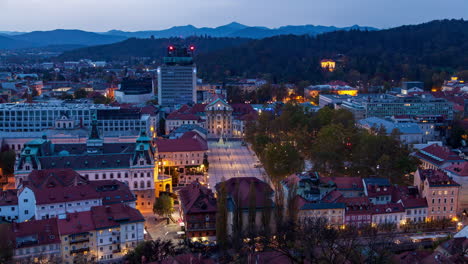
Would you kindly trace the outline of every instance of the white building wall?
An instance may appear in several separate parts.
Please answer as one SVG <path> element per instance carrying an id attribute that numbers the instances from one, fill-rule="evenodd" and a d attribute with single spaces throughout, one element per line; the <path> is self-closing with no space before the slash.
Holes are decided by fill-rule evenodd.
<path id="1" fill-rule="evenodd" d="M 66 202 L 57 203 L 49 204 L 41 204 L 36 206 L 36 219 L 43 219 L 57 217 L 64 217 L 68 213 L 88 211 L 90 210 L 92 206 L 98 206 L 102 205 L 102 199 L 90 199 L 88 200 L 81 200 Z"/>
<path id="2" fill-rule="evenodd" d="M 26 187 L 19 193 L 18 198 L 18 209 L 19 217 L 18 221 L 23 222 L 30 219 L 34 216 L 35 216 L 36 210 L 36 200 L 34 192 L 30 189 L 31 188 Z"/>
<path id="3" fill-rule="evenodd" d="M 19 209 L 17 204 L 11 204 L 13 205 L 8 205 L 0 206 L 0 218 L 4 218 L 7 221 L 11 221 L 20 219 L 19 218 Z"/>

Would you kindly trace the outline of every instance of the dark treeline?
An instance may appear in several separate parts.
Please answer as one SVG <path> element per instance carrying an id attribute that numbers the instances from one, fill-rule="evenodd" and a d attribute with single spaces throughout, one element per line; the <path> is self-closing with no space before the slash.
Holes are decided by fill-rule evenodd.
<path id="1" fill-rule="evenodd" d="M 458 20 L 441 20 L 413 26 L 405 26 L 379 31 L 339 31 L 319 35 L 315 37 L 307 36 L 281 36 L 252 41 L 242 45 L 199 55 L 197 59 L 202 77 L 213 80 L 222 80 L 225 76 L 258 77 L 267 77 L 273 82 L 298 82 L 308 80 L 316 83 L 323 81 L 339 79 L 355 84 L 359 82 L 380 85 L 405 78 L 411 80 L 420 80 L 426 82 L 427 88 L 440 85 L 444 79 L 454 72 L 465 69 L 468 65 L 468 57 L 465 52 L 468 47 L 468 21 Z M 344 61 L 338 64 L 338 70 L 332 73 L 326 73 L 319 68 L 319 61 L 324 58 L 332 58 L 340 54 L 344 54 Z"/>
<path id="2" fill-rule="evenodd" d="M 72 60 L 76 60 L 86 58 L 96 60 L 116 61 L 121 60 L 128 60 L 135 57 L 147 57 L 157 61 L 157 62 L 161 62 L 164 55 L 166 55 L 166 50 L 169 45 L 195 45 L 197 49 L 196 53 L 204 53 L 218 50 L 233 46 L 238 46 L 250 40 L 245 38 L 225 38 L 203 37 L 190 37 L 185 39 L 177 38 L 153 39 L 155 38 L 143 39 L 131 38 L 124 41 L 112 44 L 88 47 L 65 52 L 60 56 L 56 58 L 61 61 Z"/>
<path id="3" fill-rule="evenodd" d="M 355 85 L 391 85 L 403 79 L 424 81 L 428 89 L 439 85 L 452 74 L 468 68 L 468 56 L 465 52 L 468 48 L 468 21 L 460 20 L 438 20 L 418 25 L 403 26 L 386 30 L 374 31 L 339 31 L 310 36 L 283 35 L 257 40 L 242 38 L 224 38 L 202 37 L 155 39 L 139 39 L 133 38 L 117 43 L 83 48 L 65 52 L 57 60 L 76 60 L 84 58 L 109 61 L 128 60 L 138 57 L 147 57 L 159 64 L 169 44 L 192 44 L 197 46 L 196 64 L 199 68 L 199 77 L 211 82 L 228 82 L 230 77 L 258 77 L 265 78 L 272 83 L 282 83 L 287 82 L 298 83 L 306 81 L 317 83 L 333 80 L 343 80 Z M 335 72 L 325 72 L 320 68 L 319 61 L 324 58 L 334 58 L 339 55 L 341 59 Z"/>

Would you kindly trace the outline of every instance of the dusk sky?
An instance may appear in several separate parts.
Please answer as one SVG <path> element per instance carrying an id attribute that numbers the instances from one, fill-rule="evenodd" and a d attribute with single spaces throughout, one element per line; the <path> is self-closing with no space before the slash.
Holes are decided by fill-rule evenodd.
<path id="1" fill-rule="evenodd" d="M 177 26 L 191 24 L 198 27 L 206 26 L 215 27 L 234 21 L 251 26 L 259 26 L 276 27 L 284 25 L 299 25 L 308 24 L 321 25 L 348 26 L 356 24 L 381 28 L 385 28 L 407 24 L 416 24 L 436 19 L 449 18 L 461 18 L 468 19 L 468 0 L 0 0 L 0 31 L 20 31 L 49 30 L 58 28 L 71 29 L 79 29 L 91 31 L 104 31 L 115 29 L 130 31 L 161 29 Z"/>

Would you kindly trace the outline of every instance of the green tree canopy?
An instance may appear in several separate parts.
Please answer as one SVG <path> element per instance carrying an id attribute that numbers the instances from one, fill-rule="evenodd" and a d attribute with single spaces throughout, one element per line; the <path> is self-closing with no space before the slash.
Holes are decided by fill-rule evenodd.
<path id="1" fill-rule="evenodd" d="M 166 194 L 161 194 L 156 200 L 153 209 L 154 213 L 155 213 L 161 216 L 168 216 L 174 212 L 174 203 L 173 199 L 170 195 Z"/>

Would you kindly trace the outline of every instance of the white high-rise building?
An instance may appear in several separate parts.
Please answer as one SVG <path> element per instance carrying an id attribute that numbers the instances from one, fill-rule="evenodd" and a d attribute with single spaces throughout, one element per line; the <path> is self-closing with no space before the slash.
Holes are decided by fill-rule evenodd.
<path id="1" fill-rule="evenodd" d="M 195 48 L 191 46 L 187 48 L 168 46 L 168 56 L 164 58 L 164 64 L 157 68 L 158 84 L 158 104 L 164 106 L 172 107 L 177 105 L 190 104 L 196 102 L 196 94 L 197 72 L 195 64 L 194 65 L 192 55 Z"/>

